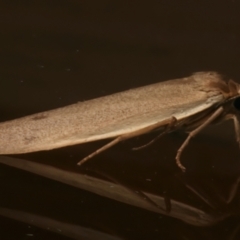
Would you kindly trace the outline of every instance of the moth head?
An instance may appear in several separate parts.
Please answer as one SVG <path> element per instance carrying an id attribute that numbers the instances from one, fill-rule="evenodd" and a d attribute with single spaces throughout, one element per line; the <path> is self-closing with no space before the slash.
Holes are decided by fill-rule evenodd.
<path id="1" fill-rule="evenodd" d="M 240 96 L 240 84 L 239 84 L 232 80 L 228 80 L 230 81 L 220 81 L 216 83 L 215 83 L 211 86 L 215 86 L 224 96 L 226 100 L 232 99 L 237 97 Z"/>
<path id="2" fill-rule="evenodd" d="M 236 83 L 235 81 L 226 79 L 225 77 L 215 72 L 207 72 L 205 77 L 209 80 L 207 83 L 207 89 L 209 86 L 212 90 L 216 90 L 221 92 L 225 99 L 225 100 L 229 100 L 238 96 L 240 96 L 240 84 Z M 199 74 L 198 72 L 198 74 L 197 77 Z M 203 74 L 202 72 L 201 74 Z"/>
<path id="3" fill-rule="evenodd" d="M 229 93 L 230 97 L 240 96 L 240 84 L 237 83 L 232 80 L 230 80 L 228 81 L 228 85 Z"/>
<path id="4" fill-rule="evenodd" d="M 213 86 L 219 90 L 222 94 L 224 96 L 226 105 L 224 106 L 228 106 L 227 108 L 235 113 L 239 113 L 236 115 L 240 115 L 240 84 L 232 80 L 227 80 L 222 78 L 217 81 L 211 84 Z"/>

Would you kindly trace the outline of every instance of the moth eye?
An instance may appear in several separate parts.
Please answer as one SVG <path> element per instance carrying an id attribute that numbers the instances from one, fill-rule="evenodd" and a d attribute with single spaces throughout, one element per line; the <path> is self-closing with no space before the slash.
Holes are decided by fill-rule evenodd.
<path id="1" fill-rule="evenodd" d="M 240 97 L 239 97 L 235 99 L 233 103 L 233 105 L 235 108 L 236 109 L 239 111 L 240 111 Z"/>

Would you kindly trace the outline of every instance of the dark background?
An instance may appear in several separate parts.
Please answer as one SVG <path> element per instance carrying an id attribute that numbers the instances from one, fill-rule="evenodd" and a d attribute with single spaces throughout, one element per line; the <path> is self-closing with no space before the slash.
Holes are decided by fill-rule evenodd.
<path id="1" fill-rule="evenodd" d="M 217 71 L 239 82 L 240 36 L 239 5 L 238 1 L 184 1 L 92 1 L 68 0 L 48 1 L 31 0 L 27 1 L 0 1 L 0 120 L 3 121 L 93 98 L 165 80 L 187 76 L 196 71 Z M 240 154 L 236 143 L 232 125 L 227 123 L 207 129 L 193 140 L 183 155 L 184 162 L 188 170 L 184 177 L 175 166 L 174 157 L 178 148 L 185 137 L 183 133 L 167 136 L 148 148 L 138 152 L 130 151 L 132 147 L 140 145 L 153 138 L 154 134 L 120 144 L 92 160 L 101 170 L 123 179 L 131 185 L 160 195 L 167 189 L 175 199 L 204 208 L 198 201 L 191 201 L 184 188 L 179 188 L 176 173 L 201 188 L 201 192 L 208 200 L 216 203 L 217 207 L 209 212 L 219 214 L 229 208 L 237 215 L 211 227 L 198 228 L 185 224 L 178 220 L 139 210 L 85 192 L 81 193 L 86 203 L 83 216 L 80 217 L 86 227 L 97 229 L 125 239 L 239 239 L 238 201 L 232 206 L 224 205 L 219 199 L 221 195 L 229 192 L 233 183 L 238 179 L 240 167 Z M 56 206 L 54 198 L 63 203 L 57 211 L 65 213 L 60 217 L 67 216 L 65 222 L 80 216 L 73 208 L 78 203 L 74 197 L 79 192 L 73 188 L 29 174 L 1 166 L 0 174 L 3 197 L 1 205 L 5 206 L 8 202 L 14 205 L 19 197 L 24 205 L 31 206 L 31 211 L 39 211 L 39 205 L 49 214 Z M 72 171 L 82 171 L 76 168 L 76 162 L 106 142 L 93 143 L 45 152 L 23 155 L 19 157 L 53 165 Z M 60 239 L 60 235 L 55 235 L 46 230 L 33 229 L 34 237 L 27 237 L 28 226 L 1 216 L 0 221 L 2 239 Z M 42 191 L 39 197 L 32 199 L 24 198 L 32 191 L 38 192 Z M 150 184 L 145 182 L 145 178 L 155 178 Z"/>

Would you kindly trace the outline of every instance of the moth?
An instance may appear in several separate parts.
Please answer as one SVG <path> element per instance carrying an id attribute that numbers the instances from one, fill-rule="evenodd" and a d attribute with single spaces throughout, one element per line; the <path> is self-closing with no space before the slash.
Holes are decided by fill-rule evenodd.
<path id="1" fill-rule="evenodd" d="M 215 72 L 198 72 L 188 77 L 166 81 L 145 86 L 86 101 L 80 102 L 64 107 L 27 116 L 17 119 L 0 123 L 0 154 L 19 154 L 52 149 L 104 139 L 113 138 L 110 142 L 83 159 L 78 164 L 80 165 L 101 152 L 124 140 L 156 130 L 160 130 L 162 135 L 179 129 L 183 129 L 190 133 L 177 152 L 176 157 L 176 163 L 184 172 L 185 168 L 181 163 L 180 159 L 182 151 L 187 145 L 192 137 L 199 133 L 203 128 L 210 124 L 218 123 L 229 119 L 233 120 L 237 142 L 240 143 L 240 137 L 238 111 L 240 110 L 240 85 L 232 80 L 225 80 L 222 76 Z"/>

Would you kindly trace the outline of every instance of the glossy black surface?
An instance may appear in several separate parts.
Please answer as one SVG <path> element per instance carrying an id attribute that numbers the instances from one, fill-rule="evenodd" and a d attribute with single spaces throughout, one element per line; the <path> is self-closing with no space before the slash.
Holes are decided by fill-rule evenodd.
<path id="1" fill-rule="evenodd" d="M 186 76 L 196 71 L 216 70 L 239 82 L 240 37 L 239 32 L 239 7 L 237 1 L 150 1 L 146 2 L 84 1 L 37 1 L 1 1 L 0 6 L 0 120 L 4 121 L 34 113 L 64 106 L 69 104 L 160 81 Z M 240 169 L 240 154 L 231 122 L 210 127 L 193 139 L 182 156 L 182 160 L 188 171 L 184 174 L 175 166 L 176 151 L 186 137 L 185 133 L 175 133 L 168 135 L 149 147 L 139 151 L 131 151 L 133 147 L 139 146 L 151 140 L 158 133 L 154 133 L 124 142 L 91 160 L 79 169 L 75 163 L 107 142 L 102 141 L 50 151 L 14 156 L 59 168 L 72 173 L 88 174 L 97 178 L 109 180 L 109 176 L 131 189 L 145 191 L 159 196 L 163 196 L 199 209 L 211 217 L 208 226 L 201 227 L 185 223 L 183 215 L 181 220 L 173 218 L 171 214 L 160 214 L 102 197 L 91 192 L 0 164 L 0 210 L 1 239 L 107 239 L 156 239 L 240 239 L 238 185 Z M 37 226 L 30 222 L 26 223 L 27 216 L 19 213 L 28 213 L 28 219 L 44 217 L 45 226 Z M 48 219 L 53 219 L 59 223 L 70 225 L 67 233 L 59 229 L 53 231 L 55 224 Z M 11 218 L 3 214 L 3 209 L 14 211 Z M 87 229 L 91 231 L 86 235 L 79 236 Z M 17 216 L 23 220 L 13 219 Z"/>

